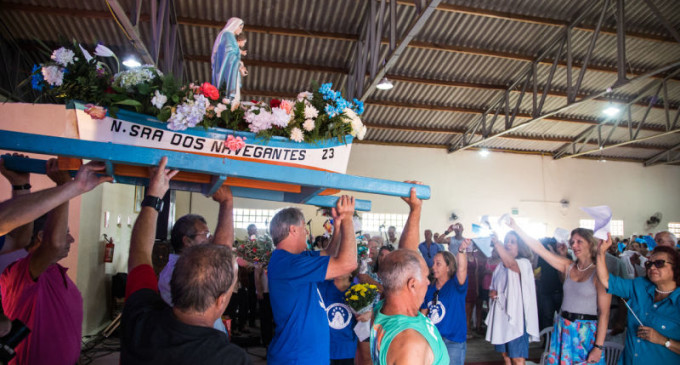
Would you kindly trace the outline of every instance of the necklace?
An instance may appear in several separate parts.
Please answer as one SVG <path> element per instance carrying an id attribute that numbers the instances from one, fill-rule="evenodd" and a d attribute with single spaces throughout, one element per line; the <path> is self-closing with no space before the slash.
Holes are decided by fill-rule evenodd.
<path id="1" fill-rule="evenodd" d="M 655 288 L 655 290 L 657 293 L 664 294 L 668 294 L 672 293 L 675 289 L 668 291 L 664 291 L 660 290 L 657 288 Z"/>
<path id="2" fill-rule="evenodd" d="M 589 268 L 593 266 L 593 263 L 592 263 L 586 267 L 587 268 L 581 269 L 578 264 L 578 262 L 576 265 L 578 270 L 581 272 L 587 271 Z"/>

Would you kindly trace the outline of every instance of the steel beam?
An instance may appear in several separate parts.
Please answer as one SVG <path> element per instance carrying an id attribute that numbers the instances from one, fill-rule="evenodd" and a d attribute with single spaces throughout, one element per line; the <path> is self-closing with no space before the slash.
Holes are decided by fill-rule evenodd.
<path id="1" fill-rule="evenodd" d="M 660 68 L 635 77 L 631 80 L 626 79 L 625 64 L 625 37 L 623 0 L 617 0 L 617 27 L 619 36 L 617 44 L 618 78 L 615 84 L 608 88 L 599 92 L 577 100 L 575 86 L 572 82 L 572 75 L 571 70 L 574 63 L 572 56 L 571 34 L 573 27 L 579 24 L 586 16 L 590 8 L 580 13 L 574 22 L 565 28 L 564 33 L 556 37 L 540 56 L 536 58 L 534 62 L 541 62 L 552 52 L 556 52 L 555 62 L 559 59 L 562 52 L 562 47 L 566 47 L 567 69 L 567 103 L 563 106 L 546 113 L 534 109 L 530 114 L 533 118 L 521 125 L 509 126 L 506 111 L 506 122 L 507 126 L 504 130 L 497 133 L 475 141 L 469 141 L 463 138 L 454 137 L 449 142 L 449 152 L 453 152 L 476 146 L 495 138 L 518 130 L 545 118 L 557 115 L 570 109 L 606 95 L 619 88 L 632 82 L 637 82 L 667 71 L 671 71 L 680 66 L 680 62 L 675 62 Z M 533 68 L 531 64 L 526 70 L 521 72 L 514 83 L 507 88 L 506 95 L 500 96 L 494 102 L 489 102 L 490 107 L 482 115 L 487 114 L 499 105 L 501 98 L 507 98 L 507 92 L 523 81 L 528 82 Z M 594 47 L 595 42 L 598 32 L 592 34 L 591 46 Z M 664 78 L 664 82 L 677 74 L 675 72 Z M 604 0 L 603 11 L 607 8 L 608 0 Z M 475 127 L 476 123 L 472 123 L 468 129 L 472 131 Z M 599 135 L 602 127 L 597 127 Z M 639 129 L 643 123 L 637 123 Z M 603 18 L 602 10 L 599 18 Z M 598 4 L 594 4 L 590 7 L 593 8 Z M 533 103 L 532 107 L 536 107 L 536 103 Z M 580 88 L 580 79 L 577 84 Z M 588 53 L 593 53 L 591 48 Z M 520 99 L 524 95 L 523 90 Z M 591 57 L 586 55 L 587 60 Z M 542 102 L 538 107 L 542 107 Z"/>
<path id="2" fill-rule="evenodd" d="M 376 5 L 375 1 L 370 1 L 370 16 L 364 19 L 367 25 L 369 39 L 374 37 L 375 41 L 368 54 L 357 52 L 354 57 L 370 58 L 371 62 L 374 67 L 370 68 L 370 78 L 365 82 L 363 73 L 354 73 L 355 82 L 358 82 L 360 78 L 364 85 L 362 92 L 357 92 L 356 95 L 350 95 L 351 98 L 357 97 L 364 102 L 375 90 L 377 85 L 405 51 L 409 44 L 420 31 L 434 12 L 441 1 L 442 0 L 430 0 L 426 6 L 418 11 L 404 35 L 399 41 L 395 48 L 390 48 L 384 52 L 380 52 L 380 46 L 382 42 L 382 25 L 384 20 L 385 6 L 385 0 L 381 0 L 380 9 L 377 15 L 378 19 L 376 24 Z M 392 28 L 396 28 L 397 24 L 393 19 L 393 13 L 396 9 L 390 6 L 391 20 L 390 24 Z M 355 50 L 359 51 L 362 48 L 357 46 Z M 391 37 L 388 44 L 393 45 Z M 361 42 L 361 38 L 357 41 L 357 45 Z M 360 87 L 355 89 L 359 91 Z M 392 29 L 390 33 L 392 36 Z"/>
<path id="3" fill-rule="evenodd" d="M 143 63 L 155 65 L 156 63 L 154 58 L 149 51 L 142 40 L 140 35 L 136 27 L 128 17 L 125 11 L 118 0 L 106 0 L 112 14 L 121 25 L 128 39 L 142 59 Z"/>
<path id="4" fill-rule="evenodd" d="M 647 167 L 652 166 L 658 164 L 673 163 L 673 161 L 678 159 L 679 156 L 674 157 L 672 156 L 674 152 L 680 150 L 680 144 L 678 144 L 665 151 L 661 152 L 646 160 L 643 164 Z"/>

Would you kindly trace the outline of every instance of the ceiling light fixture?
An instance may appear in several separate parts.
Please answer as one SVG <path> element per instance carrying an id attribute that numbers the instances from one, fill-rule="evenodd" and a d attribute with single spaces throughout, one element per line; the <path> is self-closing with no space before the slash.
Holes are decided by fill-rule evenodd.
<path id="1" fill-rule="evenodd" d="M 488 149 L 484 148 L 483 148 L 479 150 L 479 153 L 482 158 L 486 158 L 490 153 Z"/>
<path id="2" fill-rule="evenodd" d="M 133 57 L 129 57 L 122 62 L 123 64 L 124 65 L 129 68 L 133 68 L 140 67 L 141 65 L 141 63 L 134 58 Z"/>
<path id="3" fill-rule="evenodd" d="M 604 109 L 603 112 L 606 116 L 611 118 L 617 116 L 620 111 L 620 109 L 613 104 L 610 103 L 607 108 Z"/>
<path id="4" fill-rule="evenodd" d="M 377 84 L 376 88 L 382 90 L 389 90 L 393 88 L 393 84 L 392 83 L 387 77 L 383 77 L 383 79 Z"/>

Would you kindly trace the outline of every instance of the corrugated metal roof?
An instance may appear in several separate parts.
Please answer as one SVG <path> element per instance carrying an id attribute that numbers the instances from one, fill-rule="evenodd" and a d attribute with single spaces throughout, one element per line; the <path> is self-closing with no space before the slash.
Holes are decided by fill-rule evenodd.
<path id="1" fill-rule="evenodd" d="M 348 71 L 354 64 L 354 38 L 358 37 L 372 2 L 351 0 L 328 1 L 324 0 L 237 1 L 175 0 L 176 13 L 181 18 L 195 21 L 193 25 L 181 24 L 179 29 L 184 55 L 192 57 L 184 63 L 189 79 L 201 82 L 210 80 L 210 64 L 199 59 L 209 59 L 214 38 L 220 29 L 211 24 L 224 22 L 235 15 L 245 20 L 248 54 L 243 60 L 251 74 L 243 80 L 244 97 L 267 98 L 262 95 L 288 95 L 307 89 L 312 81 L 333 83 L 336 89 L 345 90 L 348 80 L 347 72 L 324 72 L 323 66 Z M 520 20 L 523 16 L 544 18 L 569 23 L 583 8 L 599 3 L 585 0 L 564 1 L 558 0 L 450 0 L 442 3 L 471 8 L 473 13 L 437 10 L 414 38 L 414 42 L 468 49 L 460 52 L 408 47 L 387 74 L 415 78 L 477 84 L 508 85 L 517 80 L 531 63 L 524 58 L 537 56 L 563 31 L 561 27 Z M 487 109 L 504 91 L 479 88 L 436 86 L 425 81 L 419 83 L 395 81 L 393 90 L 375 92 L 369 98 L 363 118 L 368 124 L 402 129 L 369 128 L 367 139 L 382 143 L 398 143 L 445 146 L 455 134 L 422 132 L 417 128 L 462 131 L 480 119 L 480 114 L 436 110 L 442 108 L 467 108 L 473 111 Z M 92 45 L 100 40 L 124 56 L 134 50 L 117 24 L 109 18 L 106 3 L 81 0 L 9 0 L 13 10 L 0 12 L 0 19 L 12 37 L 29 43 L 34 37 L 54 45 L 61 37 Z M 540 139 L 573 139 L 592 125 L 546 119 L 537 121 L 515 131 L 513 135 L 532 139 L 497 138 L 484 142 L 481 146 L 508 150 L 552 152 L 565 144 Z M 680 60 L 680 43 L 628 37 L 626 41 L 628 71 L 640 73 Z M 626 31 L 665 37 L 670 35 L 643 2 L 626 2 Z M 603 150 L 603 156 L 642 159 L 680 142 L 680 132 L 636 144 L 660 149 L 622 147 Z M 616 68 L 616 37 L 611 34 L 600 34 L 590 65 L 602 67 Z M 591 101 L 561 112 L 555 117 L 600 122 L 606 101 Z M 590 94 L 605 90 L 617 81 L 617 74 L 589 69 L 585 74 L 579 93 Z M 581 62 L 594 32 L 577 29 L 572 35 L 574 60 Z M 680 27 L 680 13 L 674 0 L 654 0 L 655 4 L 676 28 Z M 397 24 L 401 36 L 417 13 L 415 7 L 401 3 L 397 7 Z M 625 100 L 635 97 L 650 81 L 622 86 L 610 94 L 612 98 Z M 675 118 L 680 101 L 680 80 L 671 80 L 667 86 L 667 96 L 672 105 L 671 121 Z M 567 69 L 559 65 L 550 86 L 551 91 L 564 93 L 567 89 Z M 646 126 L 664 127 L 666 114 L 663 108 L 654 108 L 647 115 Z M 547 96 L 543 110 L 550 111 L 566 105 L 566 97 Z M 551 65 L 542 63 L 537 66 L 539 87 L 545 85 Z M 628 138 L 627 128 L 616 128 L 610 141 L 621 142 Z M 519 113 L 530 113 L 533 102 L 530 94 L 525 94 Z M 645 107 L 633 106 L 632 118 L 639 123 L 645 116 Z M 144 20 L 140 25 L 141 38 L 148 43 L 151 25 Z M 48 14 L 37 11 L 35 7 L 68 9 L 67 14 Z M 615 5 L 611 6 L 604 24 L 612 29 Z M 594 25 L 599 14 L 595 11 L 585 17 L 584 24 Z M 317 35 L 322 32 L 352 38 L 348 40 L 331 39 Z M 133 9 L 135 0 L 121 0 L 124 9 Z M 503 120 L 498 119 L 492 133 L 504 130 Z M 647 102 L 655 90 L 650 89 L 640 101 Z M 519 92 L 510 92 L 511 106 L 519 96 Z M 647 137 L 659 132 L 641 131 L 638 137 Z M 518 117 L 513 125 L 525 123 L 528 118 Z M 84 10 L 98 12 L 96 17 L 80 12 Z M 151 5 L 143 3 L 143 13 L 148 13 Z M 574 68 L 572 78 L 578 77 L 579 68 Z M 511 14 L 515 19 L 505 17 L 497 12 Z M 481 15 L 486 9 L 495 13 L 490 15 Z M 494 56 L 489 53 L 501 53 L 506 56 Z M 308 65 L 309 69 L 300 69 L 299 65 Z M 307 36 L 293 35 L 301 31 Z M 273 61 L 279 66 L 265 65 Z M 262 29 L 274 29 L 269 34 Z M 284 34 L 288 28 L 293 34 Z"/>

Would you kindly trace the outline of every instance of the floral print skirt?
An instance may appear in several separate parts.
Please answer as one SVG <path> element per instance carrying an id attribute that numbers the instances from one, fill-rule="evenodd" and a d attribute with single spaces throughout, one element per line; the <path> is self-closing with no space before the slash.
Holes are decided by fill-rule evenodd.
<path id="1" fill-rule="evenodd" d="M 587 364 L 588 355 L 594 344 L 596 339 L 597 320 L 584 320 L 570 321 L 559 316 L 556 316 L 552 334 L 547 364 L 552 365 L 566 365 Z M 600 360 L 595 364 L 604 365 L 604 352 L 603 351 Z"/>

